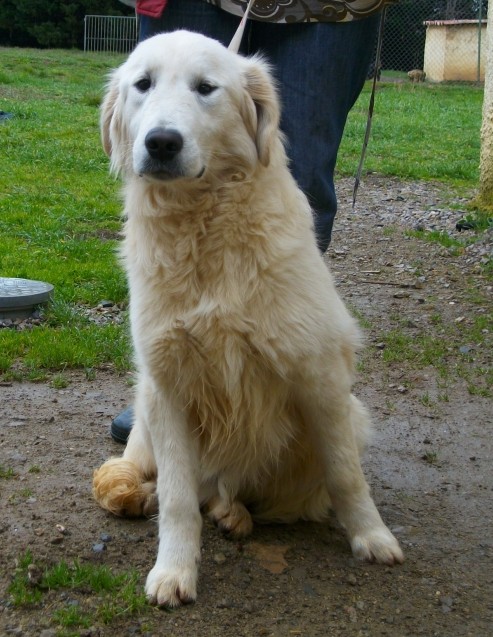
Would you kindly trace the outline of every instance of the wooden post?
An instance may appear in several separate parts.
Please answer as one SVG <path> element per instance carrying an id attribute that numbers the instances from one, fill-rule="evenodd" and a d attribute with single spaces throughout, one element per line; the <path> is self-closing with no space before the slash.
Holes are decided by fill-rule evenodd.
<path id="1" fill-rule="evenodd" d="M 492 10 L 488 12 L 488 18 L 486 40 L 486 64 L 484 94 L 481 135 L 480 176 L 480 184 L 479 201 L 480 205 L 493 208 L 493 6 Z"/>

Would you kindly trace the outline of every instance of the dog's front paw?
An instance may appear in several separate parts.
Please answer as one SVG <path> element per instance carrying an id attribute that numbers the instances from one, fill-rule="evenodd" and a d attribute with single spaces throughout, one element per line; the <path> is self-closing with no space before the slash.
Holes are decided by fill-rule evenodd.
<path id="1" fill-rule="evenodd" d="M 404 555 L 397 541 L 390 531 L 385 527 L 381 528 L 373 529 L 355 536 L 351 540 L 351 547 L 354 555 L 359 559 L 371 562 L 375 562 L 390 565 L 404 562 Z"/>
<path id="2" fill-rule="evenodd" d="M 145 589 L 148 600 L 151 604 L 171 608 L 190 603 L 196 600 L 197 569 L 185 568 L 177 572 L 170 571 L 156 566 L 149 573 L 147 579 Z"/>
<path id="3" fill-rule="evenodd" d="M 230 504 L 226 504 L 218 497 L 210 499 L 207 506 L 208 515 L 222 532 L 234 538 L 242 538 L 250 535 L 253 529 L 253 524 L 251 516 L 249 512 L 241 502 L 235 501 Z"/>

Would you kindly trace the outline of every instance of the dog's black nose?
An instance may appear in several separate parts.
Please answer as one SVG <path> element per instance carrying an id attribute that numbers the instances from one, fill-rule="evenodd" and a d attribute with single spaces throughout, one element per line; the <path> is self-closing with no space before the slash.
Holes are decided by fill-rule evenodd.
<path id="1" fill-rule="evenodd" d="M 145 145 L 149 154 L 153 159 L 161 161 L 168 161 L 174 158 L 180 152 L 183 147 L 184 141 L 182 136 L 178 131 L 159 127 L 149 131 L 145 138 Z"/>

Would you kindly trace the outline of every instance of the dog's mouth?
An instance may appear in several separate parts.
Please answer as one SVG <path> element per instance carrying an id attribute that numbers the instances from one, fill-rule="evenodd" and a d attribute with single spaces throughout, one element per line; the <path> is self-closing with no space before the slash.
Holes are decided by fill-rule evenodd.
<path id="1" fill-rule="evenodd" d="M 167 182 L 180 179 L 193 179 L 191 180 L 199 179 L 203 176 L 206 170 L 206 165 L 202 166 L 196 173 L 189 173 L 177 166 L 147 165 L 143 170 L 139 171 L 139 175 L 141 178 L 148 179 L 152 181 Z"/>
<path id="2" fill-rule="evenodd" d="M 168 181 L 176 179 L 181 177 L 183 175 L 179 175 L 173 172 L 162 170 L 157 170 L 155 171 L 144 171 L 139 174 L 140 177 L 152 180 L 159 181 Z"/>

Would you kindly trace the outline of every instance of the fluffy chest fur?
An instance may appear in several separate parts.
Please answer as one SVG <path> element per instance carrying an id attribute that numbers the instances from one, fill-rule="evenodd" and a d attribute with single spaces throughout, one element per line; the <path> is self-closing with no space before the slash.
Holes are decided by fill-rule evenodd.
<path id="1" fill-rule="evenodd" d="M 289 230 L 290 223 L 270 212 L 269 217 L 249 207 L 250 188 L 239 188 L 209 199 L 209 205 L 158 216 L 139 215 L 135 217 L 130 209 L 123 252 L 130 281 L 132 332 L 138 365 L 143 373 L 152 375 L 157 385 L 178 396 L 188 413 L 192 429 L 199 434 L 205 463 L 216 466 L 240 460 L 246 466 L 278 457 L 281 449 L 293 437 L 290 392 L 291 374 L 296 362 L 295 342 L 286 343 L 283 325 L 297 308 L 283 306 L 283 299 L 290 291 L 294 275 L 272 255 L 272 237 Z"/>

